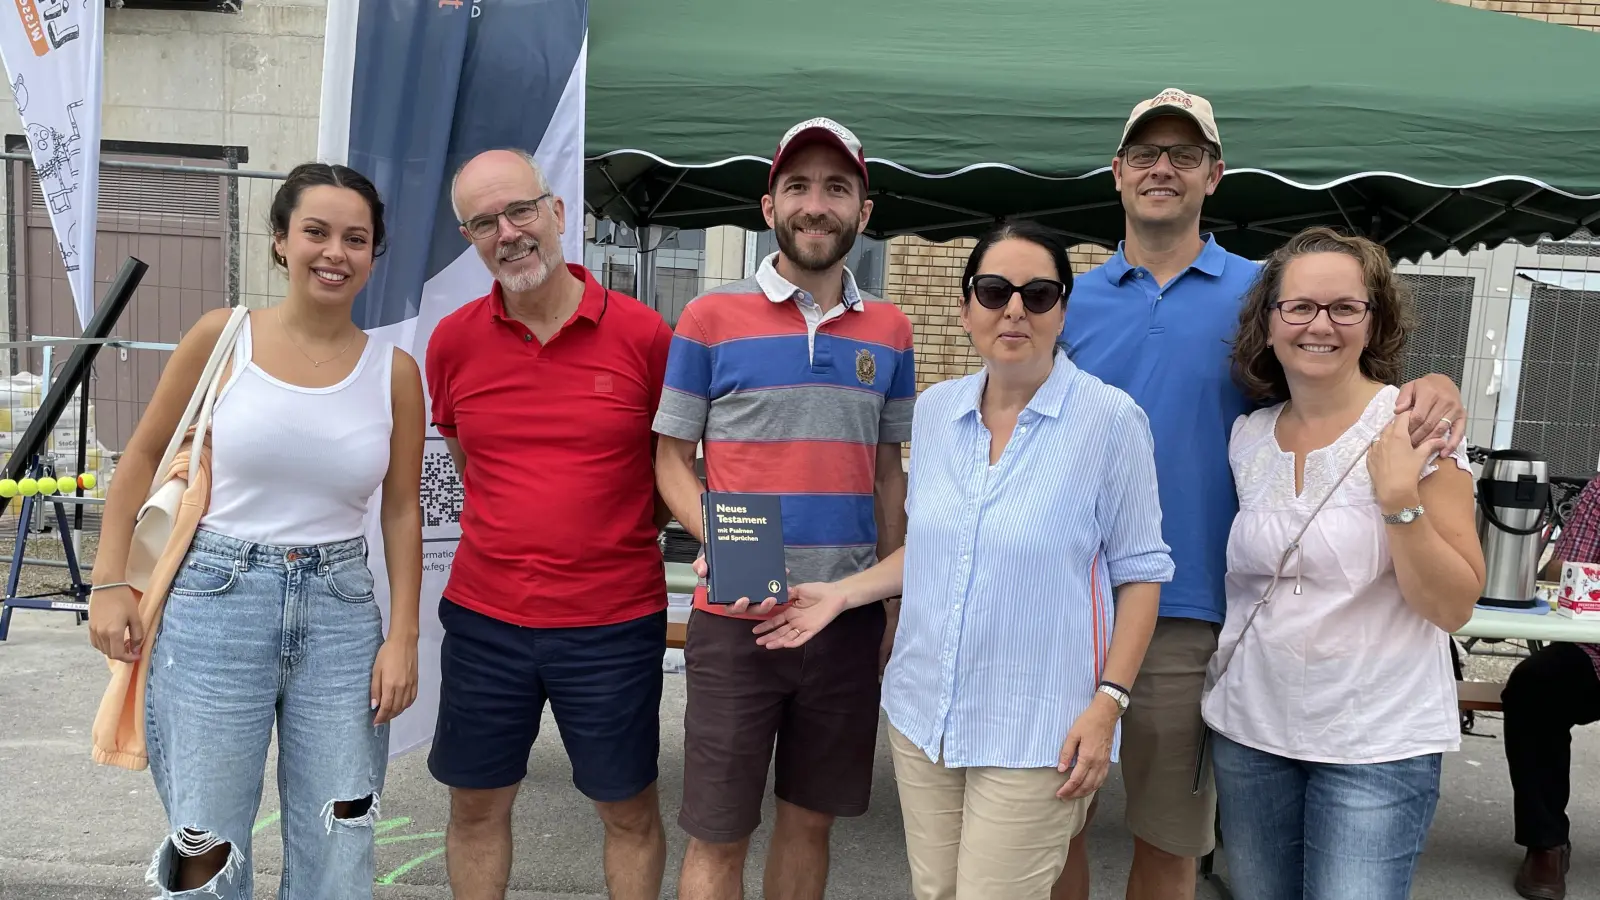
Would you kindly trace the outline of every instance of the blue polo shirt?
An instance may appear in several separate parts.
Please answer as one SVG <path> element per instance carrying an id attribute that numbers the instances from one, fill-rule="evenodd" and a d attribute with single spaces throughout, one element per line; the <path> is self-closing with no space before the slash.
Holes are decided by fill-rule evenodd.
<path id="1" fill-rule="evenodd" d="M 1225 607 L 1224 581 L 1228 535 L 1237 510 L 1237 497 L 1228 459 L 1228 442 L 1235 419 L 1256 408 L 1231 379 L 1230 355 L 1243 297 L 1259 271 L 1259 264 L 1226 251 L 1207 234 L 1204 249 L 1190 267 L 1160 286 L 1148 270 L 1130 264 L 1120 248 L 1108 262 L 1074 279 L 1062 333 L 1080 369 L 1128 393 L 1147 414 L 1153 438 L 1164 536 L 1175 566 L 1174 579 L 1161 590 L 1160 615 L 1223 622 Z"/>

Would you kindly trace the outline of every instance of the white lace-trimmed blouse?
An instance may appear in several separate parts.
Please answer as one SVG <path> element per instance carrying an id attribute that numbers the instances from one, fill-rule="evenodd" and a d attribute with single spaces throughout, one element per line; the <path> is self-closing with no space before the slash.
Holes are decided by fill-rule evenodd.
<path id="1" fill-rule="evenodd" d="M 1241 744 L 1284 757 L 1324 763 L 1376 763 L 1459 749 L 1460 739 L 1455 683 L 1446 633 L 1413 610 L 1402 598 L 1366 461 L 1358 462 L 1306 531 L 1299 560 L 1290 558 L 1275 592 L 1240 641 L 1250 610 L 1270 583 L 1288 543 L 1358 453 L 1391 422 L 1398 388 L 1383 387 L 1354 425 L 1330 445 L 1306 455 L 1302 491 L 1296 496 L 1294 455 L 1278 446 L 1275 429 L 1283 404 L 1239 418 L 1232 429 L 1229 454 L 1240 502 L 1227 550 L 1227 614 L 1206 686 L 1202 716 L 1213 730 Z M 1456 466 L 1471 472 L 1463 449 L 1451 455 Z M 1231 652 L 1233 657 L 1219 683 L 1216 674 Z M 1430 462 L 1424 478 L 1438 469 Z"/>

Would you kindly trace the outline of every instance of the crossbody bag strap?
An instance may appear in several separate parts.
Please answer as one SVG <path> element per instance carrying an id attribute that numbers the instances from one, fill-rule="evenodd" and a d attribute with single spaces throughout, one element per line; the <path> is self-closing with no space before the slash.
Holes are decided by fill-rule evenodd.
<path id="1" fill-rule="evenodd" d="M 1301 552 L 1301 542 L 1315 518 L 1336 493 L 1341 485 L 1364 459 L 1376 439 L 1363 444 L 1363 446 L 1304 522 L 1282 554 L 1272 579 L 1260 597 L 1252 606 L 1250 614 L 1217 674 L 1215 683 L 1219 683 L 1260 610 L 1271 598 L 1283 577 L 1286 568 L 1292 556 Z M 1297 584 L 1296 593 L 1300 590 Z"/>
<path id="2" fill-rule="evenodd" d="M 1375 438 L 1363 446 L 1304 522 L 1282 554 L 1271 581 L 1260 597 L 1252 606 L 1249 616 L 1218 671 L 1215 679 L 1211 684 L 1213 689 L 1220 684 L 1238 650 L 1260 611 L 1271 598 L 1282 578 L 1291 556 L 1300 552 L 1302 540 L 1315 518 L 1336 493 L 1342 484 L 1366 456 L 1369 449 L 1376 442 Z M 1212 728 L 1206 725 L 1196 754 L 1192 793 L 1198 794 L 1201 788 Z"/>
<path id="3" fill-rule="evenodd" d="M 175 428 L 160 462 L 153 475 L 152 485 L 147 492 L 146 499 L 167 480 L 168 472 L 187 435 L 191 423 L 195 423 L 197 414 L 204 410 L 205 426 L 209 425 L 209 410 L 214 401 L 217 383 L 224 362 L 231 354 L 239 332 L 250 310 L 242 305 L 234 308 L 209 357 L 186 407 Z M 194 460 L 199 457 L 197 451 L 191 461 L 191 481 L 196 471 Z M 196 434 L 203 434 L 203 426 Z"/>

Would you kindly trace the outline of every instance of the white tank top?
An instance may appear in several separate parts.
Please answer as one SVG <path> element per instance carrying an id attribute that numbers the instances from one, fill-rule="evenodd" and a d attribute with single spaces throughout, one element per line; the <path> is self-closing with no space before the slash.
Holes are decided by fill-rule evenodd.
<path id="1" fill-rule="evenodd" d="M 392 426 L 391 383 L 394 348 L 370 337 L 352 373 L 336 385 L 323 388 L 300 387 L 277 380 L 252 362 L 251 326 L 248 317 L 240 332 L 233 358 L 233 368 L 214 408 L 212 430 L 212 487 L 209 507 L 199 527 L 237 539 L 277 546 L 308 546 L 363 536 L 365 515 L 388 470 Z"/>

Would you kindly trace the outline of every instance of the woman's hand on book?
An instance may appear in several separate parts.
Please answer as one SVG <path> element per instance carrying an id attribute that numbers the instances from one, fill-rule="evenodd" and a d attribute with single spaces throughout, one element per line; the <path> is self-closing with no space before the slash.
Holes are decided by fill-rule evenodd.
<path id="1" fill-rule="evenodd" d="M 805 583 L 789 588 L 789 602 L 780 611 L 754 628 L 758 644 L 769 649 L 778 649 L 798 647 L 806 643 L 830 623 L 849 606 L 847 593 L 834 583 Z"/>

